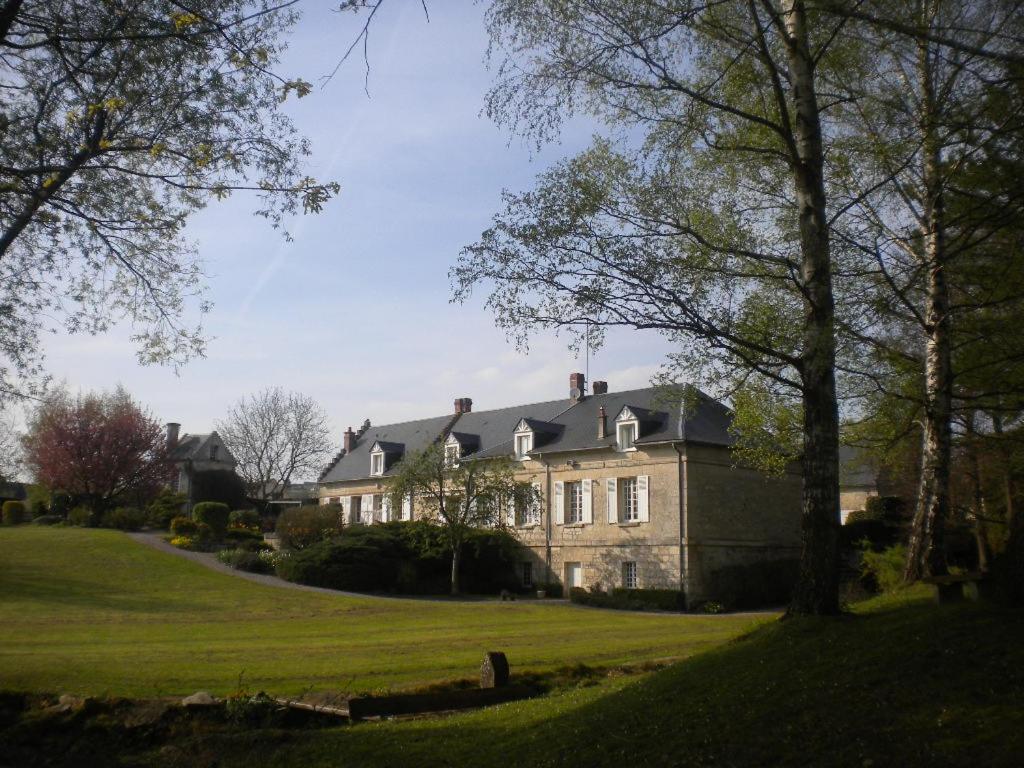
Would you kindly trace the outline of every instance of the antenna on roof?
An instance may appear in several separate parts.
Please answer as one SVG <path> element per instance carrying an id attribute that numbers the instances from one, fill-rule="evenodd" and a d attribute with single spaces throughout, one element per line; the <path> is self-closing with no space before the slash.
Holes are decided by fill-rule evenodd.
<path id="1" fill-rule="evenodd" d="M 586 390 L 586 387 L 590 380 L 589 367 L 590 339 L 590 323 L 589 318 L 586 321 L 586 337 L 585 344 L 586 348 L 585 357 L 585 371 L 584 394 Z"/>

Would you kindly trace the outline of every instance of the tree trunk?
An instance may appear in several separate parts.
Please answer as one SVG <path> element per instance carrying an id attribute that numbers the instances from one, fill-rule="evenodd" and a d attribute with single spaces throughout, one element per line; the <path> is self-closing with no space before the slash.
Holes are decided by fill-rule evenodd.
<path id="1" fill-rule="evenodd" d="M 794 117 L 793 135 L 796 154 L 794 166 L 795 197 L 798 209 L 802 264 L 801 274 L 805 296 L 805 305 L 801 375 L 804 415 L 802 519 L 802 548 L 799 577 L 789 614 L 838 614 L 839 561 L 838 544 L 839 508 L 838 459 L 838 412 L 834 373 L 835 360 L 834 315 L 829 232 L 823 176 L 823 156 L 820 118 L 815 89 L 814 63 L 808 40 L 805 9 L 802 0 L 789 0 L 783 3 Z"/>
<path id="2" fill-rule="evenodd" d="M 452 550 L 451 582 L 450 585 L 450 594 L 454 596 L 459 594 L 459 574 L 461 551 L 461 546 L 453 543 Z"/>
<path id="3" fill-rule="evenodd" d="M 931 52 L 927 43 L 920 43 L 918 59 L 922 93 L 922 113 L 920 123 L 923 155 L 922 172 L 925 196 L 923 204 L 925 263 L 927 274 L 925 320 L 926 345 L 925 356 L 925 412 L 921 471 L 916 508 L 911 528 L 904 576 L 907 581 L 947 573 L 944 546 L 944 529 L 949 510 L 949 486 L 951 451 L 951 425 L 953 380 L 950 345 L 949 292 L 945 274 L 946 246 L 941 150 L 937 136 L 935 95 L 932 80 Z"/>
<path id="4" fill-rule="evenodd" d="M 967 419 L 967 437 L 966 446 L 971 469 L 972 505 L 975 520 L 974 525 L 974 534 L 976 543 L 978 562 L 978 569 L 983 572 L 988 570 L 991 562 L 991 551 L 989 546 L 987 528 L 985 522 L 987 515 L 981 472 L 981 463 L 978 451 L 978 436 L 975 429 L 975 419 L 976 415 L 973 411 Z"/>

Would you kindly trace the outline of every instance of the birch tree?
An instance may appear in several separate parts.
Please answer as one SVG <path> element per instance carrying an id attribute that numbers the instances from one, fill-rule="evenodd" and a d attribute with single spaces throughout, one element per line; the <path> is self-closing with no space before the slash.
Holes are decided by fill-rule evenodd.
<path id="1" fill-rule="evenodd" d="M 506 53 L 488 102 L 490 116 L 539 142 L 553 137 L 565 118 L 584 111 L 605 120 L 617 141 L 598 141 L 593 149 L 543 175 L 532 193 L 506 194 L 504 210 L 477 243 L 467 248 L 452 272 L 456 300 L 485 285 L 498 323 L 518 338 L 543 327 L 574 329 L 620 326 L 664 332 L 681 344 L 675 361 L 691 379 L 711 379 L 734 388 L 752 384 L 795 402 L 802 423 L 803 531 L 800 577 L 790 612 L 824 614 L 838 612 L 838 411 L 835 378 L 834 298 L 822 102 L 818 84 L 846 22 L 827 23 L 803 0 L 705 2 L 496 0 L 488 15 L 493 47 Z"/>

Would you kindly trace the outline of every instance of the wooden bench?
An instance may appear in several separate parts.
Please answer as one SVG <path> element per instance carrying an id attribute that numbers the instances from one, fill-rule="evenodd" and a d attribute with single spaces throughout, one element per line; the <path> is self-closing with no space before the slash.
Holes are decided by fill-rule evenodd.
<path id="1" fill-rule="evenodd" d="M 951 574 L 923 579 L 924 583 L 931 584 L 935 589 L 935 597 L 936 603 L 941 605 L 970 599 L 976 601 L 980 598 L 987 596 L 989 583 L 988 574 L 983 572 L 970 572 L 961 574 Z"/>

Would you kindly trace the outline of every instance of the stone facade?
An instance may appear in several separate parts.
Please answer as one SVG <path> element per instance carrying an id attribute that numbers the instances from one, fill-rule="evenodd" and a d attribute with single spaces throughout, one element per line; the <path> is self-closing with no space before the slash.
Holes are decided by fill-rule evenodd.
<path id="1" fill-rule="evenodd" d="M 521 461 L 517 479 L 536 486 L 540 495 L 539 520 L 517 520 L 514 529 L 525 550 L 520 567 L 525 586 L 555 583 L 566 586 L 682 589 L 691 604 L 714 597 L 714 573 L 722 567 L 767 560 L 796 559 L 800 550 L 800 475 L 796 469 L 778 478 L 735 465 L 725 428 L 715 431 L 696 421 L 690 432 L 702 426 L 701 437 L 715 436 L 713 440 L 686 439 L 684 424 L 676 424 L 671 414 L 656 424 L 649 389 L 613 395 L 601 394 L 560 405 L 548 403 L 522 407 L 522 418 L 515 418 L 515 410 L 471 413 L 464 397 L 457 401 L 457 414 L 434 440 L 454 435 L 473 440 L 473 453 L 461 460 L 513 454 L 514 434 L 529 427 L 550 432 L 549 444 L 538 443 Z M 384 477 L 370 479 L 368 453 L 359 454 L 359 440 L 347 440 L 347 455 L 360 465 L 354 470 L 329 469 L 320 481 L 320 503 L 342 503 L 348 523 L 356 522 L 355 507 L 359 508 L 359 522 L 419 518 L 426 513 L 415 504 L 400 511 L 387 509 L 383 499 Z M 625 402 L 629 418 L 642 418 L 635 445 L 623 449 L 607 419 Z M 365 440 L 401 437 L 404 425 L 389 425 L 367 435 Z M 504 436 L 489 437 L 487 431 L 495 422 L 507 426 Z M 593 432 L 594 439 L 573 434 L 580 431 Z M 374 510 L 372 518 L 365 513 L 368 502 Z"/>

